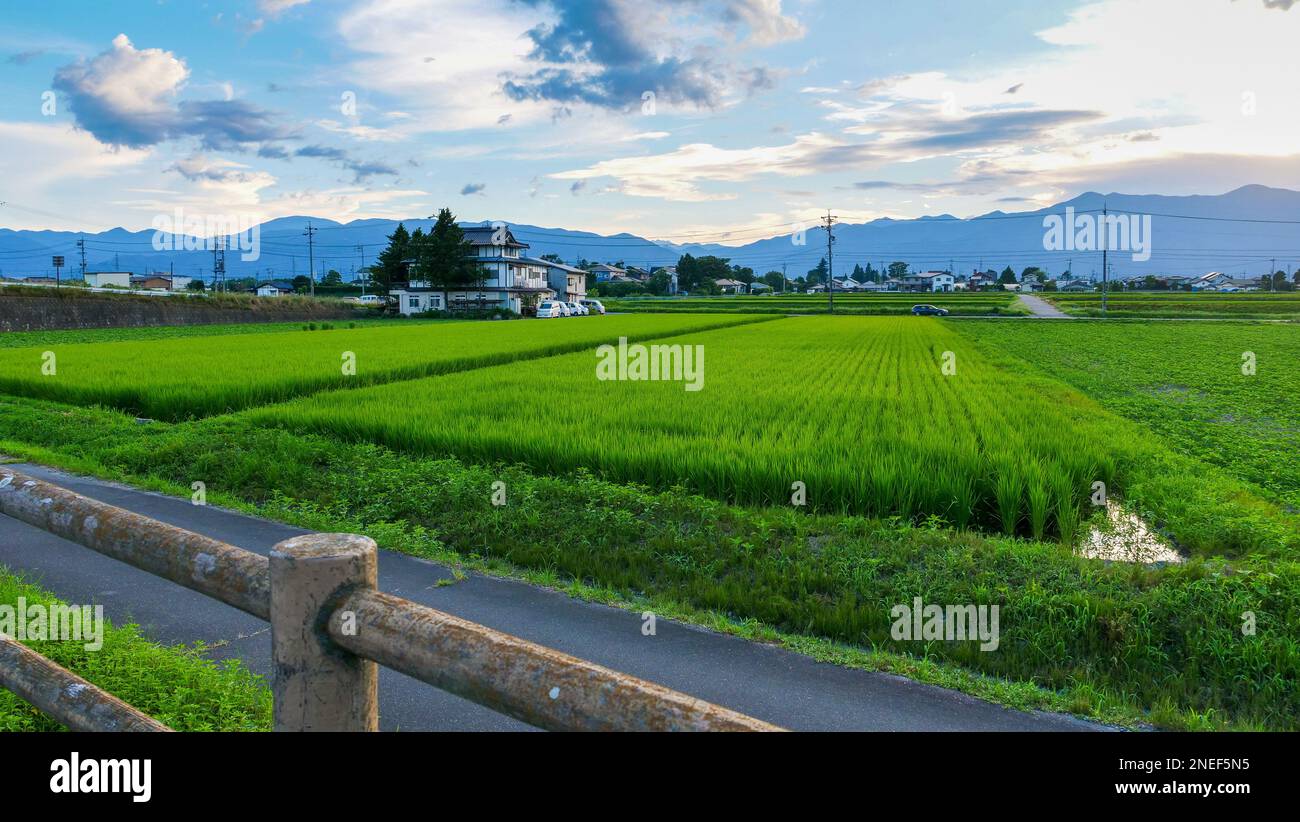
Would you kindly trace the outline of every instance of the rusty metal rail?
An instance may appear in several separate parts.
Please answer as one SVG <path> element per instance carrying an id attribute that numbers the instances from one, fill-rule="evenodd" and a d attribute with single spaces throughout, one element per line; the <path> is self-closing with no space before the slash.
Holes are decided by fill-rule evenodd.
<path id="1" fill-rule="evenodd" d="M 525 722 L 549 730 L 692 731 L 774 731 L 782 729 L 739 713 L 377 590 L 377 546 L 367 537 L 342 534 L 312 534 L 277 543 L 268 558 L 89 498 L 0 466 L 0 512 L 270 621 L 272 629 L 274 719 L 276 730 L 378 730 L 377 668 L 380 664 Z M 65 724 L 80 723 L 84 708 L 29 700 Z M 19 681 L 6 671 L 20 667 L 13 659 L 0 655 L 0 686 Z M 115 718 L 79 728 L 107 730 L 125 717 Z M 22 664 L 31 667 L 33 652 L 23 648 Z M 74 676 L 37 657 L 69 678 Z"/>

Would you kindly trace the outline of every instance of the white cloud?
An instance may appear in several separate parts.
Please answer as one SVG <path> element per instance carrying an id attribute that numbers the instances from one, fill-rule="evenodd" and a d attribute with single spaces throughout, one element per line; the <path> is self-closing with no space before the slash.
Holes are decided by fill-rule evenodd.
<path id="1" fill-rule="evenodd" d="M 793 142 L 783 145 L 733 149 L 720 148 L 706 143 L 689 144 L 659 155 L 644 155 L 600 161 L 585 168 L 550 174 L 551 178 L 569 180 L 611 177 L 617 180 L 623 193 L 632 196 L 655 197 L 682 202 L 693 202 L 736 199 L 737 192 L 710 193 L 698 187 L 698 181 L 740 183 L 766 175 L 799 176 L 851 167 L 870 159 L 870 149 L 818 133 L 797 136 Z"/>
<path id="2" fill-rule="evenodd" d="M 503 112 L 513 113 L 512 121 L 544 122 L 550 115 L 550 105 L 509 101 L 500 90 L 502 72 L 526 70 L 532 45 L 524 33 L 540 21 L 537 11 L 506 0 L 483 0 L 472 5 L 455 0 L 373 0 L 348 8 L 337 25 L 341 36 L 360 56 L 347 67 L 347 76 L 363 87 L 379 90 L 402 99 L 404 108 L 418 113 L 419 126 L 425 130 L 450 130 L 493 127 Z"/>
<path id="3" fill-rule="evenodd" d="M 307 4 L 311 0 L 258 0 L 258 7 L 261 12 L 273 18 L 277 17 L 294 7 Z"/>

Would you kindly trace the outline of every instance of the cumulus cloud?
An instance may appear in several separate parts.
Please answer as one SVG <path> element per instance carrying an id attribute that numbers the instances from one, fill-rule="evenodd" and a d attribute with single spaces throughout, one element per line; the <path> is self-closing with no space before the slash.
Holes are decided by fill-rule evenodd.
<path id="1" fill-rule="evenodd" d="M 119 147 L 140 148 L 183 137 L 197 137 L 204 148 L 229 149 L 247 143 L 284 139 L 290 132 L 275 123 L 271 114 L 255 106 L 237 100 L 177 101 L 191 73 L 183 60 L 160 48 L 136 49 L 124 33 L 114 38 L 110 48 L 89 60 L 81 60 L 57 69 L 52 87 L 66 96 L 76 124 L 104 144 Z"/>
<path id="2" fill-rule="evenodd" d="M 759 46 L 803 36 L 804 30 L 798 21 L 782 13 L 780 0 L 687 0 L 663 6 L 631 0 L 595 0 L 561 3 L 550 0 L 519 0 L 525 5 L 547 9 L 555 19 L 538 24 L 526 33 L 533 44 L 529 58 L 540 66 L 529 73 L 509 73 L 502 89 L 514 100 L 546 100 L 563 103 L 584 103 L 609 109 L 629 109 L 641 105 L 647 91 L 666 102 L 713 108 L 720 104 L 727 94 L 767 88 L 773 84 L 772 72 L 763 67 L 737 68 L 728 59 L 715 56 L 736 52 L 734 44 L 725 49 L 706 49 L 702 43 L 665 50 L 681 39 L 680 31 L 702 30 L 718 38 L 743 39 Z"/>
<path id="3" fill-rule="evenodd" d="M 486 183 L 468 183 L 461 190 L 461 195 L 465 196 L 483 193 L 486 187 Z"/>

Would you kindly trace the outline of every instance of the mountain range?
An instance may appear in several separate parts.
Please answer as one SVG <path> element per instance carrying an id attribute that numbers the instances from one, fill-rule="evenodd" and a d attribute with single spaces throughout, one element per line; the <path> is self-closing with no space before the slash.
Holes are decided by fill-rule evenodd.
<path id="1" fill-rule="evenodd" d="M 1168 196 L 1089 192 L 1046 208 L 1019 212 L 996 211 L 966 219 L 946 214 L 909 219 L 879 219 L 860 224 L 840 223 L 834 226 L 834 273 L 846 277 L 855 267 L 905 261 L 915 270 L 974 270 L 1039 267 L 1056 276 L 1070 267 L 1077 276 L 1100 278 L 1103 253 L 1087 243 L 1086 223 L 1101 216 L 1102 209 L 1127 221 L 1134 232 L 1126 248 L 1108 254 L 1112 277 L 1151 274 L 1198 274 L 1213 270 L 1250 278 L 1300 265 L 1300 192 L 1251 184 L 1220 195 Z M 675 263 L 681 254 L 723 256 L 758 273 L 785 268 L 792 279 L 815 267 L 827 251 L 825 228 L 813 227 L 739 245 L 711 243 L 674 244 L 626 233 L 610 235 L 509 223 L 517 239 L 529 244 L 528 255 L 557 254 L 566 262 L 604 262 L 649 267 Z M 154 231 L 116 228 L 98 233 L 0 229 L 0 275 L 11 278 L 52 275 L 51 257 L 65 256 L 64 275 L 80 271 L 78 240 L 85 236 L 87 271 L 168 272 L 210 278 L 214 256 L 209 250 L 154 250 Z M 317 273 L 336 268 L 348 278 L 382 250 L 398 221 L 371 219 L 343 222 L 296 215 L 260 224 L 260 255 L 247 261 L 234 249 L 226 253 L 227 277 L 285 278 L 308 272 L 308 245 L 304 230 L 310 224 L 315 230 L 312 253 Z M 1054 242 L 1045 219 L 1071 213 L 1076 222 L 1069 243 Z M 409 230 L 432 225 L 430 219 L 402 220 Z"/>

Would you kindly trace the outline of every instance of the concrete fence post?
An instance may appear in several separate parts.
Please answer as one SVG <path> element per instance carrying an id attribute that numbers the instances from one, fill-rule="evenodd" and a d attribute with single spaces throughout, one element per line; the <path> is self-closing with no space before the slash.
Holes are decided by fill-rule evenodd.
<path id="1" fill-rule="evenodd" d="M 278 731 L 378 731 L 378 664 L 339 648 L 328 636 L 328 621 L 339 604 L 352 591 L 377 588 L 377 547 L 369 537 L 344 534 L 309 534 L 280 542 L 271 550 L 269 563 L 273 668 L 274 728 Z"/>

